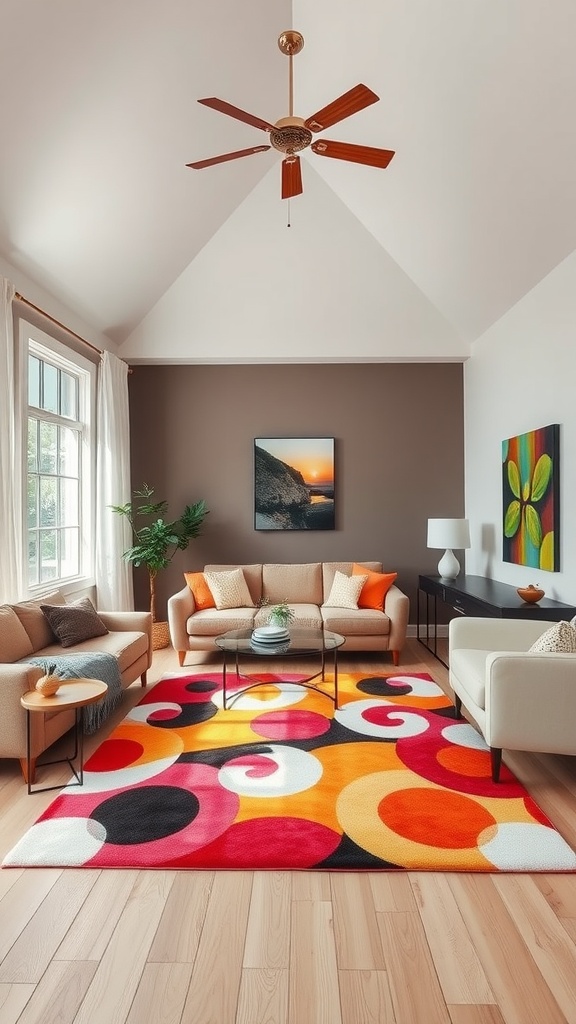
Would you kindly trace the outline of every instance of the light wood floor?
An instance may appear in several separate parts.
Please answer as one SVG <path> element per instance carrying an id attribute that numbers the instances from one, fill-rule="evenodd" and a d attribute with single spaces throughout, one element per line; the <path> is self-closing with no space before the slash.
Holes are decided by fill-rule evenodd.
<path id="1" fill-rule="evenodd" d="M 5 869 L 0 872 L 0 1024 L 277 1024 L 576 1024 L 576 875 L 481 875 L 422 873 L 231 872 L 58 869 Z M 504 757 L 569 842 L 576 846 L 576 759 L 516 754 Z M 0 760 L 1 857 L 56 794 L 28 796 L 16 763 Z M 446 670 L 412 639 L 402 657 L 404 671 L 428 671 L 446 688 Z M 342 653 L 341 668 L 366 671 L 390 660 Z M 178 664 L 173 650 L 156 652 L 149 684 Z M 110 729 L 143 694 L 135 684 L 110 723 Z M 53 767 L 51 782 L 65 782 Z M 89 742 L 87 754 L 104 734 Z"/>

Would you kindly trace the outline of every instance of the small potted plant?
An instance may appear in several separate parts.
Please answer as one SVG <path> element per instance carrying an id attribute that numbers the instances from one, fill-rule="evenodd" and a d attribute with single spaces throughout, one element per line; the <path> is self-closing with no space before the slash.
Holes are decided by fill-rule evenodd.
<path id="1" fill-rule="evenodd" d="M 295 619 L 295 614 L 286 601 L 283 601 L 270 607 L 268 618 L 268 624 L 286 629 Z"/>

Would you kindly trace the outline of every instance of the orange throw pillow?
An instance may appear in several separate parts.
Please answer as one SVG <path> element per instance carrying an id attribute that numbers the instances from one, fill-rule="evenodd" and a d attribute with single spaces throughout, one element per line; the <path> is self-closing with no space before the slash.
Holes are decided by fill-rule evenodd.
<path id="1" fill-rule="evenodd" d="M 217 607 L 214 598 L 203 573 L 201 572 L 184 572 L 186 582 L 192 592 L 197 610 L 203 610 Z"/>
<path id="2" fill-rule="evenodd" d="M 362 589 L 358 601 L 358 608 L 368 608 L 382 611 L 384 606 L 384 601 L 386 594 L 394 582 L 397 577 L 397 573 L 379 573 L 368 569 L 360 564 L 354 563 L 352 573 L 352 575 L 364 575 L 368 574 L 368 578 Z"/>

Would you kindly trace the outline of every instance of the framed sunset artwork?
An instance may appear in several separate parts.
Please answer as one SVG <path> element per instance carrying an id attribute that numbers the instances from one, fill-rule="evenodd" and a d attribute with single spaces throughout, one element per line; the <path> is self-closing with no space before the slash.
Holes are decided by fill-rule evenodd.
<path id="1" fill-rule="evenodd" d="M 254 438 L 254 529 L 259 530 L 330 530 L 335 528 L 334 461 L 334 437 L 308 438 L 277 438 Z"/>
<path id="2" fill-rule="evenodd" d="M 551 424 L 502 441 L 503 495 L 503 560 L 547 571 L 560 571 L 559 479 L 559 442 L 560 428 L 558 424 Z"/>

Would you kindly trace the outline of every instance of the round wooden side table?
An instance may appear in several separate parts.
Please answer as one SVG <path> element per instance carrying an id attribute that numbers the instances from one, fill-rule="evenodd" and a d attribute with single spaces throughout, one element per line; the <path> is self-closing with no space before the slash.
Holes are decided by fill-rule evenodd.
<path id="1" fill-rule="evenodd" d="M 66 785 L 83 785 L 83 707 L 99 702 L 108 691 L 107 685 L 100 680 L 88 678 L 76 678 L 62 681 L 58 690 L 54 695 L 46 697 L 36 690 L 29 690 L 21 696 L 21 704 L 25 708 L 27 717 L 27 780 L 28 794 L 64 788 L 60 785 L 32 789 L 31 780 L 31 713 L 75 709 L 74 750 L 71 756 L 37 764 L 38 767 L 62 763 L 68 763 L 77 781 Z M 78 770 L 73 764 L 78 759 Z"/>

